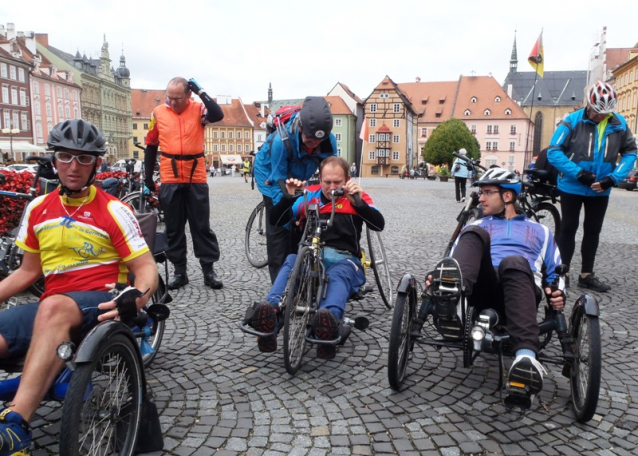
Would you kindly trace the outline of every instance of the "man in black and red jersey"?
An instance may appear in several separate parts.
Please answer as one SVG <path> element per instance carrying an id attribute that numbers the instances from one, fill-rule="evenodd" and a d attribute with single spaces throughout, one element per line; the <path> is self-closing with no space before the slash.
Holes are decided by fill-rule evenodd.
<path id="1" fill-rule="evenodd" d="M 307 187 L 309 203 L 319 203 L 320 219 L 328 219 L 332 213 L 331 192 L 342 187 L 345 194 L 335 202 L 335 215 L 332 226 L 326 229 L 323 236 L 323 263 L 329 279 L 325 296 L 321 301 L 312 323 L 314 333 L 317 338 L 323 340 L 335 340 L 338 336 L 347 300 L 363 286 L 366 280 L 361 262 L 361 234 L 364 221 L 371 230 L 382 231 L 385 223 L 383 215 L 375 206 L 369 195 L 353 180 L 349 178 L 349 165 L 342 157 L 330 156 L 321 162 L 319 169 L 320 173 L 320 184 Z M 279 271 L 271 289 L 265 300 L 248 309 L 247 317 L 250 325 L 259 332 L 271 332 L 277 323 L 280 301 L 297 255 L 292 253 L 286 259 Z M 295 179 L 286 179 L 287 193 L 272 209 L 270 224 L 282 226 L 294 218 L 303 222 L 305 215 L 303 197 L 294 197 L 295 190 L 302 189 L 306 182 Z M 261 352 L 270 352 L 276 350 L 277 340 L 275 335 L 268 337 L 260 337 L 257 344 Z M 324 359 L 335 358 L 336 346 L 322 344 L 317 351 L 317 357 Z"/>
<path id="2" fill-rule="evenodd" d="M 70 341 L 79 342 L 98 321 L 119 318 L 126 320 L 144 306 L 157 288 L 158 274 L 156 265 L 132 211 L 122 202 L 92 185 L 106 149 L 104 136 L 95 126 L 80 119 L 63 121 L 51 130 L 48 140 L 49 149 L 54 150 L 54 161 L 61 183 L 59 190 L 36 198 L 27 206 L 15 244 L 25 251 L 21 265 L 7 280 L 0 281 L 0 301 L 4 301 L 26 289 L 44 274 L 45 292 L 37 302 L 22 305 L 0 312 L 0 358 L 15 358 L 27 355 L 18 391 L 8 407 L 0 410 L 0 456 L 26 454 L 31 443 L 29 422 L 64 363 L 55 353 L 59 343 Z M 110 291 L 116 283 L 127 283 L 129 270 L 135 275 L 135 284 L 141 297 L 116 304 Z"/>

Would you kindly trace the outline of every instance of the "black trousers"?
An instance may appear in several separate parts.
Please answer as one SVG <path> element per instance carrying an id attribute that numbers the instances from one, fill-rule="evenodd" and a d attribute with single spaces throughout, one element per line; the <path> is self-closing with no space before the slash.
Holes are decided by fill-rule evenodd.
<path id="1" fill-rule="evenodd" d="M 557 237 L 557 242 L 563 263 L 569 266 L 574 255 L 576 233 L 578 229 L 581 207 L 584 207 L 583 236 L 581 246 L 582 263 L 581 272 L 586 273 L 593 273 L 595 258 L 599 242 L 599 238 L 610 196 L 596 196 L 590 197 L 560 192 L 561 204 L 561 224 L 559 233 Z"/>
<path id="2" fill-rule="evenodd" d="M 539 339 L 539 330 L 537 320 L 537 308 L 543 294 L 534 281 L 534 276 L 526 259 L 521 256 L 510 256 L 503 259 L 496 270 L 492 264 L 490 251 L 491 245 L 489 233 L 480 227 L 470 225 L 461 235 L 453 256 L 459 263 L 463 277 L 463 281 L 468 297 L 468 303 L 478 311 L 489 308 L 496 310 L 505 320 L 506 328 L 512 339 L 514 351 L 521 349 L 529 349 L 536 353 L 540 350 Z"/>
<path id="3" fill-rule="evenodd" d="M 288 255 L 295 252 L 295 246 L 299 240 L 290 229 L 280 226 L 276 226 L 270 223 L 270 216 L 273 205 L 272 199 L 262 194 L 265 207 L 267 230 L 267 243 L 268 267 L 271 280 L 271 285 L 275 280 L 279 270 L 283 264 Z"/>
<path id="4" fill-rule="evenodd" d="M 466 186 L 467 178 L 460 177 L 456 177 L 454 178 L 455 182 L 455 191 L 456 201 L 460 201 L 462 196 L 463 199 L 464 198 L 466 197 Z"/>
<path id="5" fill-rule="evenodd" d="M 167 257 L 173 263 L 176 275 L 186 273 L 187 257 L 187 244 L 185 230 L 186 222 L 188 222 L 192 238 L 194 255 L 199 259 L 204 275 L 213 269 L 213 263 L 218 261 L 220 257 L 220 251 L 217 237 L 210 227 L 210 215 L 209 192 L 208 184 L 202 183 L 200 184 L 161 184 L 159 195 L 160 203 L 164 211 L 168 246 Z"/>

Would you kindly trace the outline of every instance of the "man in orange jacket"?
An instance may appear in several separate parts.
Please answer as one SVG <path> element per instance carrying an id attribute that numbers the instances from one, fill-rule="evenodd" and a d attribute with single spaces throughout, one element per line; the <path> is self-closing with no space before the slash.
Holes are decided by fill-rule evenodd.
<path id="1" fill-rule="evenodd" d="M 166 104 L 157 106 L 153 111 L 146 140 L 145 164 L 146 176 L 146 186 L 153 191 L 156 185 L 151 181 L 159 147 L 161 151 L 160 166 L 161 187 L 159 193 L 159 199 L 165 214 L 166 231 L 169 245 L 167 256 L 174 266 L 174 276 L 167 286 L 172 290 L 180 288 L 190 283 L 186 272 L 187 260 L 187 247 L 185 226 L 188 221 L 192 237 L 194 254 L 199 259 L 204 276 L 204 284 L 214 289 L 222 289 L 223 283 L 217 277 L 213 265 L 219 260 L 220 250 L 216 235 L 210 227 L 209 191 L 204 150 L 204 125 L 222 120 L 224 115 L 220 107 L 193 79 L 189 81 L 177 76 L 168 83 L 166 94 Z M 199 96 L 203 103 L 190 99 L 193 92 Z"/>

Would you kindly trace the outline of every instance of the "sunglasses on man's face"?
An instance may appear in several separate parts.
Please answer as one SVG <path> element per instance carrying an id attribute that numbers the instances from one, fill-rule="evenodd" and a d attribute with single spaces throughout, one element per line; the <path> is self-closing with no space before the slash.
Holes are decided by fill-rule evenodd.
<path id="1" fill-rule="evenodd" d="M 60 162 L 66 164 L 70 164 L 75 158 L 80 165 L 91 165 L 95 163 L 97 158 L 96 156 L 87 154 L 75 155 L 70 153 L 57 151 L 54 155 L 56 159 Z"/>

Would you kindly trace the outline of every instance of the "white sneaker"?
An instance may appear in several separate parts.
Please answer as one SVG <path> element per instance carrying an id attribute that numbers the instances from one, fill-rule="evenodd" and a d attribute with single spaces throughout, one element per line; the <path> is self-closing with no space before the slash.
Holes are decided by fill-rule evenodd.
<path id="1" fill-rule="evenodd" d="M 547 375 L 546 371 L 538 360 L 528 355 L 518 355 L 509 369 L 508 380 L 511 386 L 523 389 L 527 387 L 530 394 L 536 394 L 542 390 L 543 382 L 543 374 Z"/>
<path id="2" fill-rule="evenodd" d="M 464 201 L 466 200 L 464 196 L 461 200 L 461 202 L 466 202 Z"/>

